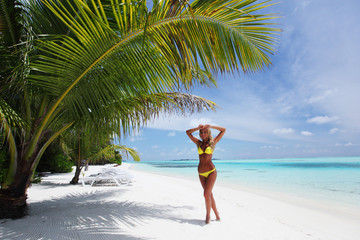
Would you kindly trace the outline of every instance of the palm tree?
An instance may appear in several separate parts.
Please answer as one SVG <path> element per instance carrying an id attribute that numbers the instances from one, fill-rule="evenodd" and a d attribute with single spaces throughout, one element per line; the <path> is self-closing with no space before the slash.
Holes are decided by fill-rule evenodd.
<path id="1" fill-rule="evenodd" d="M 190 4 L 184 0 L 175 1 L 169 0 L 155 1 L 152 10 L 148 11 L 145 1 L 115 0 L 97 1 L 93 0 L 23 1 L 24 7 L 15 8 L 12 1 L 1 0 L 1 9 L 3 17 L 15 15 L 20 17 L 21 27 L 9 28 L 1 35 L 2 40 L 13 31 L 23 33 L 16 35 L 14 42 L 6 42 L 6 46 L 15 46 L 17 57 L 21 60 L 19 65 L 14 65 L 13 61 L 8 61 L 11 72 L 1 72 L 2 85 L 0 107 L 1 132 L 11 153 L 8 178 L 1 184 L 0 197 L 0 206 L 7 208 L 18 209 L 26 207 L 26 192 L 33 172 L 42 154 L 50 143 L 72 125 L 85 117 L 94 122 L 100 118 L 103 126 L 115 124 L 122 134 L 127 134 L 132 128 L 136 129 L 162 112 L 173 113 L 183 113 L 214 109 L 215 104 L 208 100 L 180 92 L 190 90 L 193 85 L 216 85 L 212 76 L 219 72 L 231 72 L 236 71 L 255 72 L 270 64 L 269 55 L 273 52 L 274 36 L 278 30 L 270 25 L 275 16 L 257 12 L 267 8 L 272 3 L 253 0 L 236 1 L 232 0 L 197 0 Z M 17 26 L 18 18 L 7 18 L 7 26 Z M 7 47 L 1 54 L 9 55 Z M 14 9 L 23 13 L 18 16 Z"/>
<path id="2" fill-rule="evenodd" d="M 133 149 L 120 145 L 113 144 L 113 136 L 116 131 L 117 133 L 116 125 L 114 129 L 107 125 L 101 126 L 98 120 L 96 125 L 91 121 L 84 119 L 77 124 L 72 126 L 64 136 L 60 138 L 60 143 L 61 147 L 67 156 L 74 162 L 76 167 L 73 179 L 70 182 L 70 184 L 78 184 L 80 173 L 85 164 L 99 162 L 105 159 L 115 159 L 115 157 L 119 158 L 119 163 L 120 163 L 122 156 L 128 156 L 129 153 L 135 161 L 140 161 L 140 158 L 137 152 Z"/>
<path id="3" fill-rule="evenodd" d="M 104 162 L 104 160 L 108 163 L 109 160 L 113 159 L 110 163 L 115 163 L 120 166 L 125 155 L 127 159 L 129 154 L 136 161 L 140 161 L 140 157 L 135 149 L 129 148 L 123 145 L 109 144 L 101 147 L 94 148 L 89 150 L 92 150 L 84 153 L 86 153 L 83 159 L 76 158 L 78 156 L 75 156 L 76 161 L 76 170 L 74 176 L 70 182 L 70 184 L 77 184 L 79 180 L 80 174 L 83 167 L 89 164 L 93 164 L 100 163 Z"/>

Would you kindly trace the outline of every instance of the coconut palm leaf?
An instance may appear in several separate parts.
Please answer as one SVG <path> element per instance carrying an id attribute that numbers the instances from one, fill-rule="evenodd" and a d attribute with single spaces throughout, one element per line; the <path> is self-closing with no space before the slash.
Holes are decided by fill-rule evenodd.
<path id="1" fill-rule="evenodd" d="M 123 145 L 110 144 L 101 149 L 97 152 L 90 156 L 89 157 L 89 162 L 94 163 L 95 163 L 99 160 L 106 159 L 114 158 L 115 154 L 115 150 L 116 151 L 120 152 L 121 156 L 126 156 L 127 159 L 129 154 L 133 159 L 135 161 L 140 161 L 140 157 L 138 153 L 135 149 L 129 148 Z"/>
<path id="2" fill-rule="evenodd" d="M 44 119 L 43 125 L 62 101 L 75 113 L 81 115 L 89 113 L 88 109 L 99 109 L 103 106 L 128 97 L 177 91 L 183 87 L 187 89 L 195 83 L 209 83 L 210 72 L 241 70 L 250 72 L 261 69 L 270 63 L 268 54 L 273 52 L 274 33 L 279 30 L 264 22 L 275 17 L 267 14 L 254 14 L 259 10 L 268 7 L 269 3 L 252 4 L 258 1 L 194 1 L 189 9 L 183 4 L 176 4 L 172 1 L 159 1 L 145 19 L 133 17 L 144 14 L 144 1 L 136 5 L 124 0 L 120 5 L 114 1 L 110 1 L 112 13 L 99 1 L 65 1 L 70 8 L 57 4 L 52 1 L 43 0 L 44 4 L 67 26 L 75 37 L 71 38 L 64 36 L 61 40 L 43 41 L 41 50 L 47 53 L 35 59 L 32 64 L 33 73 L 31 80 L 55 96 L 60 96 Z M 116 24 L 110 24 L 109 19 L 116 23 L 117 29 L 111 29 Z M 200 71 L 200 66 L 205 67 L 205 72 Z"/>
<path id="3" fill-rule="evenodd" d="M 119 151 L 122 156 L 126 156 L 127 159 L 129 154 L 130 154 L 130 155 L 133 159 L 135 161 L 140 161 L 140 157 L 138 152 L 134 149 L 133 148 L 129 148 L 123 145 L 114 145 L 115 149 L 115 150 Z"/>
<path id="4" fill-rule="evenodd" d="M 62 126 L 64 122 L 68 122 L 70 119 L 74 119 L 74 128 L 78 128 L 78 125 L 82 130 L 88 123 L 90 124 L 89 128 L 98 129 L 104 132 L 114 133 L 120 136 L 129 134 L 131 130 L 135 130 L 142 126 L 147 122 L 157 117 L 161 114 L 178 114 L 183 115 L 216 109 L 217 105 L 211 101 L 198 96 L 182 93 L 158 93 L 156 94 L 150 94 L 139 97 L 125 97 L 119 101 L 104 106 L 100 109 L 91 109 L 91 116 L 85 115 L 80 119 L 70 113 L 74 112 L 69 109 L 69 113 L 64 113 L 55 120 L 57 121 L 52 121 L 50 128 L 57 129 Z M 97 135 L 94 133 L 86 133 L 90 135 Z M 101 111 L 100 115 L 97 111 Z M 101 115 L 103 117 L 97 117 Z"/>

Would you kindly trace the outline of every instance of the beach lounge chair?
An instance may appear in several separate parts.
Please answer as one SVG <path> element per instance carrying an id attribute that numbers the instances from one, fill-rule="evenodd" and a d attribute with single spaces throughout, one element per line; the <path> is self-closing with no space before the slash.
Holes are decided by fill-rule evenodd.
<path id="1" fill-rule="evenodd" d="M 89 175 L 91 176 L 81 178 L 80 181 L 84 187 L 87 183 L 91 185 L 89 186 L 98 185 L 106 185 L 115 184 L 119 186 L 124 185 L 132 185 L 135 180 L 134 176 L 129 172 L 125 170 L 121 169 L 109 168 L 107 168 L 102 170 L 102 172 L 95 174 Z"/>

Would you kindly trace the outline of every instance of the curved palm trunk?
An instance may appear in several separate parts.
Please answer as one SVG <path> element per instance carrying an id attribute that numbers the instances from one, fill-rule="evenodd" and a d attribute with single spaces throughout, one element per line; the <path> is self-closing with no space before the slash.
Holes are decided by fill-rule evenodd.
<path id="1" fill-rule="evenodd" d="M 7 218 L 16 219 L 21 218 L 27 215 L 28 213 L 28 208 L 26 202 L 27 196 L 12 197 L 10 194 L 8 194 L 1 192 L 0 195 L 0 219 L 9 219 Z"/>
<path id="2" fill-rule="evenodd" d="M 9 218 L 14 218 L 12 219 L 20 218 L 27 215 L 27 206 L 26 202 L 27 196 L 26 192 L 31 183 L 31 179 L 42 154 L 45 150 L 55 138 L 69 127 L 70 127 L 72 123 L 64 126 L 58 131 L 51 136 L 47 136 L 47 140 L 44 144 L 40 144 L 44 135 L 41 133 L 39 137 L 27 142 L 22 142 L 17 149 L 23 149 L 16 157 L 14 163 L 17 166 L 13 168 L 16 169 L 15 173 L 8 176 L 0 190 L 0 219 Z"/>
<path id="3" fill-rule="evenodd" d="M 77 164 L 75 174 L 73 178 L 70 182 L 70 184 L 78 184 L 80 174 L 83 166 L 81 166 L 81 162 L 78 161 Z"/>
<path id="4" fill-rule="evenodd" d="M 27 162 L 19 160 L 18 162 L 23 163 L 18 166 L 14 179 L 14 180 L 10 185 L 3 189 L 0 189 L 0 219 L 9 218 L 15 219 L 23 217 L 27 215 L 27 211 L 28 209 L 26 201 L 27 197 L 27 190 L 30 185 L 32 176 L 34 171 L 33 164 L 35 159 Z"/>

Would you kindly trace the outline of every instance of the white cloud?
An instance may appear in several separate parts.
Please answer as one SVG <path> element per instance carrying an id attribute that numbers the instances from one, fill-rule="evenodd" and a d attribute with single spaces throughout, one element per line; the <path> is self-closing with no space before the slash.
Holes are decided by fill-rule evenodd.
<path id="1" fill-rule="evenodd" d="M 339 119 L 337 118 L 339 117 L 334 117 L 322 116 L 318 116 L 307 120 L 308 123 L 320 124 L 318 125 L 323 124 L 333 122 Z"/>
<path id="2" fill-rule="evenodd" d="M 305 136 L 313 136 L 314 134 L 308 131 L 302 131 L 301 134 Z"/>
<path id="3" fill-rule="evenodd" d="M 272 149 L 278 150 L 281 148 L 279 146 L 269 145 L 265 145 L 260 147 L 262 148 L 260 149 L 269 149 L 274 150 Z"/>
<path id="4" fill-rule="evenodd" d="M 150 148 L 154 149 L 158 149 L 160 147 L 158 145 L 154 145 Z"/>
<path id="5" fill-rule="evenodd" d="M 329 134 L 334 134 L 340 131 L 339 130 L 338 128 L 333 128 L 329 130 Z"/>
<path id="6" fill-rule="evenodd" d="M 191 119 L 190 124 L 191 127 L 196 127 L 201 124 L 206 125 L 204 124 L 215 125 L 219 125 L 215 123 L 210 119 L 208 118 L 200 118 L 198 119 L 194 118 L 196 119 Z"/>
<path id="7" fill-rule="evenodd" d="M 147 124 L 147 127 L 155 129 L 170 130 L 184 130 L 189 127 L 189 120 L 188 118 L 176 116 L 177 115 L 169 116 L 161 115 L 161 116 L 155 119 Z"/>
<path id="8" fill-rule="evenodd" d="M 298 6 L 294 9 L 295 13 L 296 11 L 300 11 L 300 9 L 303 10 L 307 8 L 307 6 L 312 2 L 310 1 L 303 1 L 303 0 L 299 3 L 299 6 Z"/>
<path id="9" fill-rule="evenodd" d="M 155 129 L 169 130 L 180 131 L 184 131 L 190 128 L 196 127 L 200 124 L 218 125 L 211 119 L 209 118 L 194 118 L 195 114 L 192 116 L 188 116 L 188 117 L 173 115 L 171 116 L 161 115 L 147 124 L 147 127 Z M 170 132 L 168 136 L 174 136 L 175 132 Z"/>
<path id="10" fill-rule="evenodd" d="M 291 113 L 292 109 L 293 111 L 293 106 L 284 106 L 280 111 L 280 113 Z"/>
<path id="11" fill-rule="evenodd" d="M 338 147 L 348 147 L 357 146 L 355 144 L 351 142 L 346 142 L 348 143 L 336 143 L 335 146 Z"/>
<path id="12" fill-rule="evenodd" d="M 273 130 L 273 133 L 277 135 L 280 135 L 291 134 L 295 132 L 295 130 L 291 128 L 280 128 L 282 129 L 277 129 Z"/>
<path id="13" fill-rule="evenodd" d="M 167 136 L 171 137 L 176 136 L 176 132 L 172 131 L 173 132 L 169 132 Z"/>
<path id="14" fill-rule="evenodd" d="M 328 90 L 324 90 L 324 92 L 321 92 L 322 90 L 320 89 L 320 93 L 315 93 L 319 95 L 312 96 L 309 98 L 308 103 L 311 103 L 309 104 L 320 102 L 325 100 L 329 97 L 334 95 L 337 91 L 338 93 L 338 89 Z"/>
<path id="15" fill-rule="evenodd" d="M 140 141 L 141 140 L 145 140 L 146 138 L 138 136 L 132 136 L 131 138 L 130 136 L 130 141 L 133 142 Z"/>

